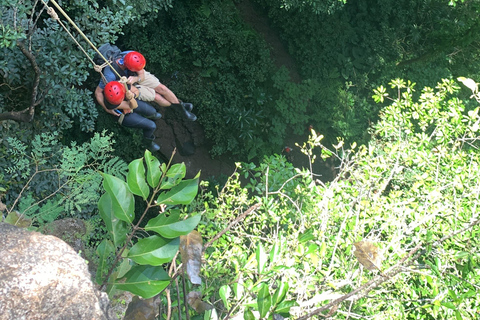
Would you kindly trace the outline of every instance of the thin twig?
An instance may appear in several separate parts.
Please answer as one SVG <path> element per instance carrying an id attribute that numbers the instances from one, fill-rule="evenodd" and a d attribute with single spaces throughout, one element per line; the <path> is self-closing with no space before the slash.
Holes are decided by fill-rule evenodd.
<path id="1" fill-rule="evenodd" d="M 320 313 L 338 304 L 359 293 L 363 292 L 358 298 L 365 296 L 372 290 L 390 279 L 397 274 L 405 270 L 405 267 L 411 265 L 423 252 L 418 252 L 422 247 L 431 243 L 425 243 L 421 242 L 414 247 L 411 251 L 394 266 L 385 272 L 384 276 L 379 275 L 364 285 L 345 295 L 335 300 L 324 306 L 319 308 L 308 314 L 296 319 L 299 320 L 304 320 L 316 315 L 322 316 Z M 432 245 L 437 245 L 463 232 L 476 225 L 480 224 L 480 217 L 463 228 L 448 235 L 433 243 Z M 404 264 L 407 259 L 409 259 L 408 263 Z"/>
<path id="2" fill-rule="evenodd" d="M 21 198 L 23 193 L 29 185 L 30 183 L 36 175 L 41 173 L 55 171 L 59 171 L 59 169 L 52 169 L 38 170 L 38 165 L 36 165 L 35 171 L 34 173 L 25 184 L 17 197 L 12 205 L 11 206 L 9 211 L 7 208 L 7 213 L 10 213 L 15 207 L 17 203 Z M 47 199 L 57 193 L 65 184 L 64 184 L 56 191 L 42 200 L 33 205 L 32 206 L 36 205 Z"/>
<path id="3" fill-rule="evenodd" d="M 364 296 L 370 291 L 378 286 L 383 283 L 389 280 L 394 276 L 399 273 L 403 270 L 400 266 L 402 266 L 406 260 L 412 258 L 407 265 L 411 264 L 421 253 L 416 254 L 422 247 L 423 243 L 420 243 L 394 266 L 389 271 L 385 272 L 385 276 L 379 275 L 365 284 L 349 293 L 339 298 L 334 300 L 326 305 L 315 310 L 306 315 L 297 318 L 297 320 L 305 320 L 316 315 L 325 316 L 320 313 L 335 306 L 341 303 L 349 298 L 362 292 Z"/>
<path id="4" fill-rule="evenodd" d="M 230 222 L 228 226 L 220 232 L 215 235 L 209 242 L 205 244 L 203 248 L 203 252 L 217 240 L 224 234 L 228 231 L 236 224 L 240 221 L 242 220 L 248 215 L 259 208 L 261 205 L 261 203 L 256 203 L 248 209 L 242 214 L 236 218 L 231 222 Z"/>
<path id="5" fill-rule="evenodd" d="M 167 316 L 166 320 L 170 320 L 171 318 L 171 299 L 169 285 L 165 291 L 166 292 L 167 304 Z"/>
<path id="6" fill-rule="evenodd" d="M 181 311 L 180 295 L 180 291 L 179 287 L 178 278 L 175 278 L 175 282 L 177 294 L 177 301 L 178 319 L 181 320 L 182 320 Z"/>
<path id="7" fill-rule="evenodd" d="M 184 303 L 185 315 L 187 320 L 190 320 L 188 307 L 187 296 L 187 292 L 185 280 L 185 274 L 184 270 L 185 270 L 182 266 L 181 271 L 182 269 L 182 279 L 183 293 Z"/>

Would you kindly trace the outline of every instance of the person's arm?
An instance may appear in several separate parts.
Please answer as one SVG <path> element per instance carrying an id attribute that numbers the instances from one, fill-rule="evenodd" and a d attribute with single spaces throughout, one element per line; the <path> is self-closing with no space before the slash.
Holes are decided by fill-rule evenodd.
<path id="1" fill-rule="evenodd" d="M 145 71 L 146 70 L 142 69 L 141 70 L 137 72 L 137 74 L 139 78 L 138 82 L 142 82 L 141 81 L 145 80 Z"/>
<path id="2" fill-rule="evenodd" d="M 97 87 L 95 91 L 95 96 L 97 101 L 102 107 L 105 111 L 105 112 L 109 113 L 113 115 L 119 116 L 120 115 L 113 110 L 110 110 L 106 108 L 104 101 L 104 93 L 103 95 L 104 90 L 98 86 Z"/>
<path id="3" fill-rule="evenodd" d="M 139 71 L 138 71 L 136 76 L 132 76 L 128 77 L 127 82 L 127 84 L 139 83 L 145 79 L 145 70 L 143 69 Z"/>
<path id="4" fill-rule="evenodd" d="M 122 101 L 122 103 L 114 110 L 120 110 L 122 113 L 127 114 L 133 112 L 133 110 L 130 105 L 130 103 L 126 101 Z"/>
<path id="5" fill-rule="evenodd" d="M 130 109 L 132 109 L 132 110 L 138 107 L 137 101 L 136 99 L 138 98 L 139 94 L 139 90 L 134 86 L 130 86 L 130 89 L 127 91 L 125 100 L 126 100 L 128 104 Z"/>

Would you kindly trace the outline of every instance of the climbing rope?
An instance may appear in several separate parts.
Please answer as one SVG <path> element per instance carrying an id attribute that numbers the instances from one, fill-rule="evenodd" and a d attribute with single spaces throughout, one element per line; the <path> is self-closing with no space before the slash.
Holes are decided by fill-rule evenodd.
<path id="1" fill-rule="evenodd" d="M 128 89 L 127 84 L 127 78 L 119 74 L 111 64 L 88 38 L 75 23 L 67 14 L 58 4 L 55 0 L 49 0 L 62 14 L 67 20 L 87 42 L 101 57 L 105 62 L 101 65 L 97 65 L 90 57 L 83 47 L 75 38 L 62 22 L 53 8 L 49 6 L 45 0 L 42 0 L 42 2 L 47 9 L 47 13 L 51 16 L 52 19 L 57 21 L 69 35 L 91 62 L 94 66 L 94 70 L 100 73 L 102 80 L 106 85 L 107 81 L 102 72 L 103 68 L 108 65 L 110 67 L 120 80 L 120 81 L 124 86 L 126 90 L 126 97 L 128 101 L 135 97 L 133 95 Z M 132 109 L 138 106 L 135 100 L 131 102 Z"/>

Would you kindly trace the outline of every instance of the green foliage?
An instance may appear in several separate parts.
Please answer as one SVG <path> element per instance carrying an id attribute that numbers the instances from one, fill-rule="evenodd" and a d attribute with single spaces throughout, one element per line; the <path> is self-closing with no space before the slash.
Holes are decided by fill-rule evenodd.
<path id="1" fill-rule="evenodd" d="M 342 8 L 347 1 L 348 0 L 315 0 L 311 1 L 289 0 L 275 0 L 270 2 L 270 4 L 286 10 L 296 9 L 302 12 L 312 12 L 316 14 L 321 14 L 319 13 L 327 14 L 331 14 Z"/>
<path id="2" fill-rule="evenodd" d="M 323 157 L 333 156 L 338 163 L 339 174 L 333 181 L 325 183 L 317 179 L 313 171 L 293 169 L 282 157 L 269 157 L 261 164 L 239 164 L 239 172 L 232 176 L 214 201 L 209 201 L 199 231 L 207 238 L 225 228 L 237 218 L 237 223 L 219 238 L 206 252 L 205 276 L 208 284 L 204 290 L 212 299 L 224 301 L 219 316 L 243 314 L 245 319 L 268 318 L 276 314 L 306 319 L 312 310 L 324 315 L 331 311 L 336 319 L 347 319 L 353 316 L 377 319 L 472 319 L 476 317 L 480 302 L 478 298 L 478 226 L 480 220 L 475 208 L 478 204 L 478 177 L 480 170 L 478 105 L 472 107 L 460 100 L 457 83 L 444 79 L 433 88 L 425 87 L 415 99 L 414 83 L 398 79 L 390 82 L 391 89 L 377 88 L 375 99 L 391 102 L 380 113 L 380 119 L 372 128 L 372 141 L 367 145 L 346 147 L 342 140 L 331 151 L 322 144 L 322 136 L 313 135 L 304 147 L 306 153 L 314 154 L 311 148 L 321 148 Z M 354 254 L 354 243 L 365 239 L 378 245 L 381 272 L 364 270 Z M 323 309 L 328 303 L 343 297 L 335 304 Z M 344 299 L 356 292 L 355 300 Z"/>
<path id="3" fill-rule="evenodd" d="M 69 147 L 65 147 L 60 143 L 58 134 L 55 132 L 36 135 L 32 141 L 28 144 L 17 139 L 10 137 L 5 140 L 2 150 L 3 156 L 0 165 L 3 173 L 1 177 L 0 183 L 5 190 L 5 203 L 10 213 L 13 209 L 40 224 L 50 222 L 58 218 L 71 216 L 85 218 L 91 217 L 95 211 L 95 204 L 100 196 L 101 175 L 97 174 L 99 170 L 122 176 L 126 170 L 126 164 L 119 159 L 111 156 L 113 140 L 111 135 L 104 133 L 96 133 L 90 140 L 81 145 L 74 143 Z"/>
<path id="4" fill-rule="evenodd" d="M 158 76 L 181 99 L 190 101 L 196 106 L 200 124 L 204 127 L 207 138 L 213 142 L 212 154 L 217 155 L 229 152 L 247 159 L 280 149 L 286 126 L 285 116 L 278 112 L 275 127 L 271 130 L 266 128 L 273 127 L 268 112 L 275 113 L 275 104 L 271 97 L 281 90 L 273 90 L 270 80 L 274 73 L 274 67 L 267 47 L 264 41 L 241 21 L 233 3 L 218 1 L 207 2 L 178 2 L 167 14 L 160 14 L 141 35 L 133 28 L 125 30 L 125 36 L 121 38 L 121 47 L 142 50 L 148 61 L 147 69 Z"/>
<path id="5" fill-rule="evenodd" d="M 1 177 L 1 184 L 5 190 L 5 203 L 9 212 L 16 210 L 22 214 L 40 224 L 53 221 L 58 218 L 70 216 L 88 218 L 95 213 L 95 204 L 99 198 L 101 177 L 96 170 L 103 170 L 112 174 L 122 175 L 126 170 L 126 166 L 120 159 L 111 157 L 113 140 L 111 135 L 103 134 L 95 134 L 91 140 L 81 145 L 72 144 L 71 147 L 65 147 L 59 143 L 58 135 L 54 133 L 44 133 L 40 135 L 36 135 L 29 145 L 15 138 L 7 138 L 4 145 L 2 161 L 0 165 L 4 173 Z"/>
<path id="6" fill-rule="evenodd" d="M 108 282 L 113 288 L 129 291 L 144 298 L 150 298 L 162 292 L 171 282 L 170 275 L 163 269 L 163 265 L 172 261 L 179 250 L 181 236 L 187 235 L 194 230 L 202 216 L 199 214 L 186 218 L 176 206 L 189 204 L 196 197 L 198 186 L 198 175 L 195 179 L 184 180 L 186 169 L 184 164 L 178 164 L 168 167 L 160 162 L 146 149 L 144 158 L 134 160 L 130 163 L 126 181 L 105 173 L 103 175 L 103 185 L 106 192 L 98 203 L 100 214 L 108 231 L 109 239 L 105 239 L 98 247 L 97 252 L 100 262 L 97 270 L 96 281 L 100 284 Z M 139 196 L 147 203 L 147 207 L 136 223 L 131 225 L 135 218 L 135 196 Z M 149 209 L 158 210 L 158 215 L 147 222 L 145 228 L 139 227 Z M 135 244 L 131 246 L 132 239 L 139 236 L 141 230 L 143 235 Z"/>
<path id="7" fill-rule="evenodd" d="M 343 136 L 347 142 L 367 143 L 366 129 L 378 119 L 379 107 L 370 102 L 370 93 L 376 86 L 398 77 L 413 79 L 422 87 L 434 85 L 439 78 L 453 78 L 460 74 L 468 74 L 472 77 L 479 73 L 477 62 L 479 57 L 472 36 L 477 37 L 480 31 L 477 17 L 479 8 L 478 2 L 462 2 L 453 7 L 446 1 L 347 1 L 346 4 L 331 14 L 301 8 L 318 5 L 315 1 L 302 3 L 283 1 L 283 7 L 275 0 L 256 0 L 268 14 L 271 23 L 280 30 L 282 39 L 286 42 L 290 53 L 295 59 L 302 78 L 317 82 L 321 85 L 313 99 L 312 117 L 307 124 L 313 125 L 319 132 L 323 132 L 330 143 L 337 136 Z M 332 3 L 321 1 L 326 5 Z"/>
<path id="8" fill-rule="evenodd" d="M 98 113 L 91 98 L 92 92 L 83 87 L 86 80 L 93 67 L 89 60 L 63 28 L 48 15 L 42 3 L 1 0 L 0 5 L 2 20 L 0 38 L 0 48 L 2 55 L 0 62 L 0 79 L 3 85 L 0 91 L 0 96 L 4 102 L 0 107 L 0 112 L 22 111 L 31 105 L 35 105 L 35 121 L 43 124 L 45 128 L 59 131 L 71 127 L 73 120 L 78 120 L 82 131 L 93 131 Z M 135 18 L 143 22 L 142 15 L 171 7 L 171 0 L 155 1 L 109 1 L 102 3 L 95 1 L 80 0 L 59 3 L 62 8 L 94 45 L 98 46 L 106 42 L 114 42 L 122 31 L 122 27 Z M 58 14 L 62 22 L 92 58 L 94 51 L 59 11 L 56 7 L 50 4 Z M 33 59 L 28 59 L 17 43 L 24 40 Z M 38 85 L 34 81 L 36 72 L 40 77 Z"/>

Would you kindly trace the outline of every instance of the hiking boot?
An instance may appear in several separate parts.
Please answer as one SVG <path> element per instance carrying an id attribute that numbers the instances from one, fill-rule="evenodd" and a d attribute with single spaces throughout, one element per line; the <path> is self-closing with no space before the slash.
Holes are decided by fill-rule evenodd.
<path id="1" fill-rule="evenodd" d="M 177 110 L 183 115 L 186 120 L 192 121 L 196 121 L 197 119 L 196 115 L 187 110 L 187 106 L 189 108 L 193 108 L 193 105 L 188 103 L 189 104 L 186 104 L 182 102 L 174 104 L 171 104 L 172 108 L 173 107 Z"/>
<path id="2" fill-rule="evenodd" d="M 191 103 L 184 102 L 180 101 L 181 105 L 182 103 L 186 111 L 191 112 L 193 109 L 193 104 Z"/>
<path id="3" fill-rule="evenodd" d="M 155 152 L 160 150 L 160 146 L 154 142 L 154 137 L 152 138 L 145 138 L 145 140 L 144 142 L 147 149 L 152 152 Z"/>
<path id="4" fill-rule="evenodd" d="M 162 114 L 161 114 L 157 112 L 155 114 L 147 117 L 145 118 L 149 119 L 154 120 L 154 121 L 162 118 Z"/>

